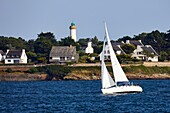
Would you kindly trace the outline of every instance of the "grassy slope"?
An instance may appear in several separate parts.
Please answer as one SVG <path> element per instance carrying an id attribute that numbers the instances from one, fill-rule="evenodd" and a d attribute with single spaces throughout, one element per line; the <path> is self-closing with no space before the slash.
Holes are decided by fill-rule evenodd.
<path id="1" fill-rule="evenodd" d="M 132 75 L 134 76 L 129 78 L 139 78 L 140 80 L 141 76 L 142 75 L 146 75 L 142 77 L 144 80 L 145 76 L 147 78 L 154 76 L 153 78 L 156 78 L 155 74 L 156 75 L 160 75 L 159 77 L 160 79 L 162 74 L 166 74 L 166 76 L 162 76 L 162 78 L 167 78 L 167 75 L 169 79 L 170 77 L 170 67 L 156 67 L 158 66 L 150 67 L 146 67 L 142 65 L 138 66 L 129 66 L 123 67 L 123 69 L 128 76 L 131 75 Z M 101 67 L 97 66 L 99 67 L 70 67 L 68 68 L 72 71 L 66 75 L 68 76 L 63 77 L 66 79 L 83 79 L 87 80 L 94 79 L 100 79 L 101 71 Z M 111 67 L 108 67 L 109 72 L 112 74 L 112 70 Z"/>
<path id="2" fill-rule="evenodd" d="M 10 73 L 2 71 L 0 73 L 0 81 L 3 80 L 9 80 L 13 81 L 22 80 L 35 80 L 39 79 L 39 76 L 41 76 L 47 73 L 48 74 L 52 74 L 52 78 L 55 76 L 56 79 L 60 79 L 83 80 L 97 80 L 101 79 L 101 67 L 99 66 L 91 66 L 93 67 L 85 66 L 76 67 L 66 66 L 59 66 L 53 65 L 53 66 L 35 67 L 30 68 L 29 71 L 16 72 L 14 71 Z M 170 79 L 170 67 L 159 67 L 155 66 L 151 67 L 146 67 L 142 65 L 138 66 L 127 66 L 123 67 L 123 69 L 128 77 L 128 78 L 133 79 L 145 79 L 151 78 L 158 79 L 162 78 L 163 79 Z M 107 68 L 111 74 L 112 76 L 112 71 L 111 66 Z M 45 79 L 45 76 L 43 76 L 43 79 Z"/>

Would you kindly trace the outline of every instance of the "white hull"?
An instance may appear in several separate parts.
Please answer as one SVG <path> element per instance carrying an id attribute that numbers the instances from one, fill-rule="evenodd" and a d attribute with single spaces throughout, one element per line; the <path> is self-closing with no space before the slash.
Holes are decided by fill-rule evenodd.
<path id="1" fill-rule="evenodd" d="M 142 92 L 142 88 L 140 86 L 136 86 L 132 85 L 131 86 L 129 85 L 127 86 L 117 86 L 105 89 L 101 89 L 103 94 L 108 94 L 121 93 L 129 93 Z"/>

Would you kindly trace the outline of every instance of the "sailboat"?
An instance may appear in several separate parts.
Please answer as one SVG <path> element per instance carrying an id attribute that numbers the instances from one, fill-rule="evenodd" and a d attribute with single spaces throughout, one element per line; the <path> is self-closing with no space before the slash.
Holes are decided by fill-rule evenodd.
<path id="1" fill-rule="evenodd" d="M 101 89 L 103 94 L 107 94 L 122 93 L 131 93 L 142 92 L 142 88 L 140 86 L 131 84 L 125 74 L 120 64 L 112 47 L 109 36 L 106 24 L 105 22 L 105 34 L 103 47 L 102 54 L 101 73 L 102 85 L 102 89 Z M 105 56 L 104 52 L 105 50 L 106 44 L 108 45 L 110 53 L 110 56 L 112 67 L 114 77 L 114 81 L 112 78 L 107 69 L 105 62 Z"/>

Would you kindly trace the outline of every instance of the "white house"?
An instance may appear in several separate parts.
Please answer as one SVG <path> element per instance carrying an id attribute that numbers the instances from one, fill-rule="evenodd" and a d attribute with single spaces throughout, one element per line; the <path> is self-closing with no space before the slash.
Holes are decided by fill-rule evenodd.
<path id="1" fill-rule="evenodd" d="M 137 46 L 137 47 L 132 54 L 132 57 L 138 59 L 147 61 L 158 62 L 158 55 L 154 49 L 149 45 L 144 45 L 146 46 Z M 149 55 L 151 56 L 147 56 L 147 53 L 151 54 Z"/>
<path id="2" fill-rule="evenodd" d="M 127 39 L 126 44 L 131 44 L 135 46 L 136 48 L 131 55 L 132 55 L 132 57 L 137 59 L 147 61 L 158 62 L 158 56 L 157 52 L 153 49 L 151 45 L 143 45 L 141 41 L 142 40 L 128 40 Z M 147 55 L 147 53 L 149 54 L 151 55 Z"/>
<path id="3" fill-rule="evenodd" d="M 93 53 L 94 51 L 94 49 L 92 47 L 92 42 L 88 42 L 88 45 L 86 49 L 85 48 L 85 53 Z"/>
<path id="4" fill-rule="evenodd" d="M 112 47 L 114 51 L 117 55 L 123 54 L 127 54 L 121 49 L 121 45 L 125 43 L 122 42 L 111 42 L 112 46 Z M 105 55 L 105 60 L 110 60 L 110 54 L 109 47 L 110 46 L 106 45 L 104 53 Z M 100 54 L 100 61 L 101 59 L 101 52 Z"/>
<path id="5" fill-rule="evenodd" d="M 6 54 L 5 63 L 6 64 L 27 64 L 27 56 L 25 52 L 25 49 L 21 49 L 23 50 L 7 50 Z"/>
<path id="6" fill-rule="evenodd" d="M 126 44 L 131 44 L 135 46 L 136 48 L 133 52 L 132 54 L 131 52 L 131 57 L 137 59 L 147 61 L 158 62 L 158 56 L 157 52 L 153 49 L 151 45 L 145 45 L 140 41 L 142 40 L 126 40 Z M 111 42 L 112 46 L 114 50 L 117 55 L 123 54 L 127 54 L 121 49 L 121 45 L 125 44 L 122 42 Z M 110 52 L 107 44 L 106 47 L 106 48 L 104 52 L 105 56 L 105 58 L 106 60 L 110 60 Z M 100 61 L 101 59 L 101 52 L 100 54 Z"/>
<path id="7" fill-rule="evenodd" d="M 64 64 L 68 62 L 78 62 L 79 56 L 76 51 L 76 47 L 74 46 L 53 46 L 50 52 L 49 58 L 50 56 L 49 62 L 51 63 Z"/>
<path id="8" fill-rule="evenodd" d="M 0 62 L 3 61 L 4 61 L 5 57 L 5 53 L 1 50 L 0 51 Z"/>

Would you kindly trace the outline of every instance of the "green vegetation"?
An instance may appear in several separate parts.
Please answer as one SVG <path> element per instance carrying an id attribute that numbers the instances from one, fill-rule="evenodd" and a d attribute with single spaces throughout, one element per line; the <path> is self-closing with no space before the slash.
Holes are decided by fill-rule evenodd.
<path id="1" fill-rule="evenodd" d="M 27 54 L 29 63 L 48 63 L 49 55 L 50 51 L 52 46 L 68 46 L 72 45 L 77 47 L 76 48 L 78 52 L 80 55 L 80 62 L 87 62 L 91 62 L 91 60 L 89 61 L 89 56 L 85 54 L 82 50 L 86 47 L 87 47 L 87 43 L 88 41 L 92 41 L 93 44 L 92 45 L 94 49 L 94 53 L 96 54 L 100 54 L 101 50 L 102 52 L 103 41 L 99 41 L 97 37 L 96 36 L 93 38 L 86 38 L 80 39 L 76 42 L 74 42 L 74 40 L 69 37 L 61 38 L 60 42 L 59 40 L 58 42 L 57 40 L 53 33 L 49 32 L 43 33 L 42 31 L 39 35 L 38 33 L 37 40 L 35 36 L 34 38 L 35 40 L 32 39 L 27 41 L 20 37 L 16 38 L 14 37 L 10 37 L 0 36 L 0 50 L 3 50 L 4 52 L 8 49 L 26 49 Z M 161 61 L 170 60 L 170 30 L 165 33 L 157 31 L 153 31 L 150 33 L 142 33 L 138 35 L 136 35 L 132 38 L 128 36 L 123 37 L 118 39 L 117 42 L 129 40 L 141 40 L 144 45 L 151 45 L 156 51 L 160 56 L 159 55 L 159 60 Z M 129 54 L 134 50 L 134 47 L 131 45 L 126 45 L 126 44 L 122 47 L 125 52 Z M 151 55 L 147 53 L 149 52 L 144 52 L 147 54 L 146 55 L 150 56 Z M 98 60 L 96 61 L 99 61 L 99 59 L 97 58 Z"/>
<path id="2" fill-rule="evenodd" d="M 130 44 L 123 44 L 121 47 L 126 54 L 134 53 L 132 52 L 136 49 L 134 45 Z"/>
<path id="3" fill-rule="evenodd" d="M 35 68 L 33 67 L 29 69 L 28 72 L 28 73 L 32 73 L 31 74 L 39 72 L 38 68 Z"/>
<path id="4" fill-rule="evenodd" d="M 27 72 L 34 73 L 44 73 L 48 74 L 46 80 L 50 80 L 54 79 L 59 80 L 63 80 L 65 76 L 71 75 L 75 75 L 83 78 L 83 76 L 96 76 L 100 77 L 101 73 L 101 67 L 99 66 L 86 67 L 86 66 L 77 67 L 65 66 L 51 65 L 53 66 L 36 67 L 32 68 Z M 123 69 L 125 72 L 126 73 L 137 74 L 135 73 L 148 75 L 157 74 L 163 74 L 165 73 L 170 74 L 170 67 L 159 67 L 155 66 L 151 67 L 146 67 L 142 65 L 138 66 L 129 66 L 123 67 Z M 112 73 L 112 70 L 111 66 L 109 66 L 107 67 L 109 72 Z"/>
<path id="5" fill-rule="evenodd" d="M 7 67 L 6 72 L 11 73 L 14 71 L 10 68 L 8 68 Z"/>
<path id="6" fill-rule="evenodd" d="M 156 74 L 161 74 L 165 73 L 170 74 L 170 67 L 160 67 L 156 66 L 150 67 L 146 67 L 142 65 L 138 66 L 131 66 L 123 67 L 123 69 L 125 72 L 126 73 L 135 73 L 133 74 L 138 73 L 149 75 Z"/>
<path id="7" fill-rule="evenodd" d="M 117 40 L 120 41 L 118 42 L 123 41 L 125 42 L 127 40 L 141 40 L 144 45 L 151 45 L 156 51 L 160 56 L 159 57 L 159 61 L 161 61 L 170 60 L 170 56 L 169 58 L 170 54 L 170 31 L 169 29 L 166 33 L 160 32 L 158 30 L 154 30 L 156 31 L 152 31 L 151 33 L 142 33 L 138 35 L 136 35 L 132 38 L 128 36 L 126 36 Z"/>

